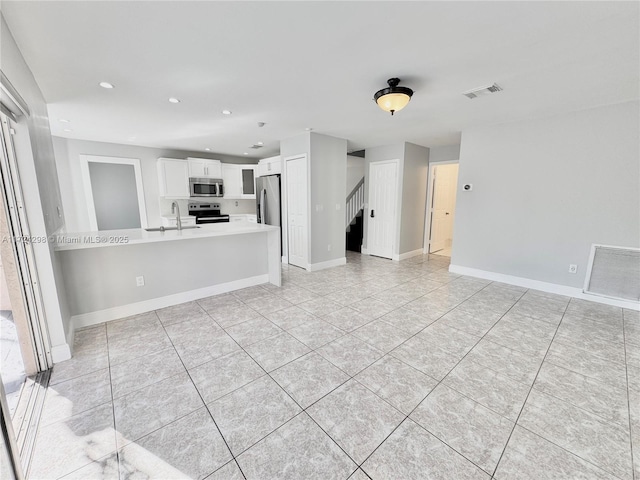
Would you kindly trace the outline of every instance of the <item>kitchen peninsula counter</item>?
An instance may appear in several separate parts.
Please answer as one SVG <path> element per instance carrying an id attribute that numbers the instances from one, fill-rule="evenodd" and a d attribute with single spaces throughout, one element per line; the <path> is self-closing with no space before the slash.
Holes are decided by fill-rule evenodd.
<path id="1" fill-rule="evenodd" d="M 163 231 L 147 231 L 143 229 L 135 229 L 113 230 L 94 232 L 86 232 L 59 234 L 55 236 L 55 249 L 59 251 L 92 248 L 121 246 L 145 243 L 177 241 L 213 237 L 263 233 L 271 231 L 279 232 L 279 228 L 274 226 L 261 224 L 238 222 L 200 225 L 196 228 L 191 227 L 180 230 L 170 229 Z"/>
<path id="2" fill-rule="evenodd" d="M 275 226 L 238 222 L 204 225 L 190 229 L 149 232 L 143 229 L 135 229 L 65 234 L 58 234 L 54 240 L 63 273 L 64 283 L 73 324 L 77 328 L 146 312 L 264 283 L 281 286 L 281 264 L 280 229 Z"/>

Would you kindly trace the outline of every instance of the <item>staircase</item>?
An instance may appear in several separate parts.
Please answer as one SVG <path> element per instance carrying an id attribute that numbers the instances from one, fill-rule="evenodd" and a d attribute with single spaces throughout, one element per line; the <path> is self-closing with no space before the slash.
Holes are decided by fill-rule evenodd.
<path id="1" fill-rule="evenodd" d="M 358 183 L 347 197 L 346 200 L 346 225 L 347 230 L 356 217 L 363 208 L 364 204 L 364 176 Z"/>
<path id="2" fill-rule="evenodd" d="M 363 220 L 362 216 L 364 203 L 364 176 L 346 198 L 346 249 L 352 251 L 361 252 L 362 241 L 363 237 Z"/>

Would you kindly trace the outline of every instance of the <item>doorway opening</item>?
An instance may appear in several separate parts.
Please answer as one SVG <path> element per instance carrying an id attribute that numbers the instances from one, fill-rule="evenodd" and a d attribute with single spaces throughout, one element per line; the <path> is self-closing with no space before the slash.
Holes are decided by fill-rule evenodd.
<path id="1" fill-rule="evenodd" d="M 427 213 L 427 226 L 428 236 L 427 253 L 451 257 L 453 238 L 453 231 L 455 215 L 458 171 L 459 163 L 453 163 L 432 165 L 430 171 L 431 183 L 430 181 L 429 206 Z"/>

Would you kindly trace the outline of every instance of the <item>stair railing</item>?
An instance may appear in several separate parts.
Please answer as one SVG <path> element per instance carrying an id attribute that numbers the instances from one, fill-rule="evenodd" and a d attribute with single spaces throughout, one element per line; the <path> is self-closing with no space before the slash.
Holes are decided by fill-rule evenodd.
<path id="1" fill-rule="evenodd" d="M 364 176 L 353 189 L 346 199 L 346 221 L 345 228 L 348 227 L 357 215 L 360 210 L 363 209 L 364 203 Z"/>

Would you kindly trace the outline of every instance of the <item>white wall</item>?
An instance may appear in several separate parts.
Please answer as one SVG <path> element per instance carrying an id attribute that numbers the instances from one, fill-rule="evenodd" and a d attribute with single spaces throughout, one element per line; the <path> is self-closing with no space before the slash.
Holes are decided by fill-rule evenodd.
<path id="1" fill-rule="evenodd" d="M 64 216 L 45 100 L 10 31 L 3 17 L 0 14 L 0 53 L 2 71 L 27 104 L 31 114 L 28 119 L 21 117 L 14 140 L 31 235 L 45 237 L 54 233 L 64 226 Z M 58 257 L 51 244 L 34 243 L 33 247 L 43 301 L 54 362 L 65 360 L 70 356 L 70 345 L 73 339 L 73 330 L 70 324 L 65 291 Z"/>
<path id="2" fill-rule="evenodd" d="M 66 250 L 60 252 L 71 312 L 74 316 L 161 298 L 168 296 L 268 274 L 268 253 L 267 233 L 260 233 L 198 238 L 184 240 L 124 245 L 111 248 L 93 248 Z M 144 276 L 145 283 L 144 287 L 136 287 L 136 276 Z"/>
<path id="3" fill-rule="evenodd" d="M 347 140 L 315 133 L 311 133 L 310 173 L 311 187 L 311 265 L 345 258 L 346 244 L 345 213 L 346 201 L 345 191 L 346 184 Z"/>
<path id="4" fill-rule="evenodd" d="M 428 148 L 405 142 L 402 194 L 401 223 L 399 245 L 399 255 L 423 249 L 426 205 L 428 166 L 430 152 Z"/>
<path id="5" fill-rule="evenodd" d="M 541 119 L 472 129 L 463 132 L 452 257 L 452 265 L 499 273 L 571 287 L 581 288 L 584 282 L 591 243 L 640 247 L 640 175 L 639 102 L 630 102 Z M 578 264 L 578 274 L 568 274 L 568 264 Z M 461 184 L 473 183 L 472 192 L 460 191 Z"/>
<path id="6" fill-rule="evenodd" d="M 136 158 L 140 160 L 148 222 L 149 226 L 160 226 L 160 215 L 169 213 L 171 202 L 160 200 L 157 170 L 157 159 L 161 157 L 184 159 L 190 157 L 218 159 L 227 163 L 257 164 L 257 160 L 208 153 L 206 155 L 198 152 L 180 151 L 138 146 L 68 139 L 53 136 L 53 142 L 56 160 L 62 179 L 60 183 L 63 203 L 66 215 L 66 228 L 68 232 L 81 232 L 90 230 L 88 213 L 80 169 L 79 158 L 80 154 L 129 158 Z M 216 199 L 224 213 L 230 214 L 239 213 L 254 213 L 256 203 L 252 200 L 238 200 L 238 207 L 235 201 Z M 187 214 L 186 201 L 181 206 L 181 214 Z"/>
<path id="7" fill-rule="evenodd" d="M 309 204 L 310 208 L 309 229 L 310 243 L 309 262 L 312 266 L 322 264 L 337 262 L 345 258 L 346 231 L 345 227 L 347 144 L 346 140 L 311 132 L 281 141 L 280 148 L 282 158 L 303 154 L 307 155 L 309 167 Z M 286 204 L 286 168 L 283 167 L 283 203 Z M 286 211 L 283 209 L 283 219 L 286 219 Z M 283 226 L 286 231 L 286 220 L 283 220 Z M 283 249 L 287 246 L 283 243 Z"/>
<path id="8" fill-rule="evenodd" d="M 429 148 L 429 164 L 441 162 L 454 161 L 459 160 L 460 156 L 460 144 L 453 145 L 432 147 Z"/>
<path id="9" fill-rule="evenodd" d="M 345 199 L 365 175 L 365 160 L 363 157 L 359 157 L 347 155 L 346 186 L 346 192 Z"/>

